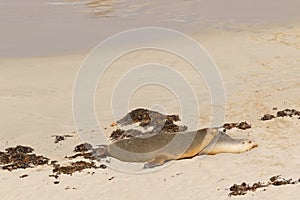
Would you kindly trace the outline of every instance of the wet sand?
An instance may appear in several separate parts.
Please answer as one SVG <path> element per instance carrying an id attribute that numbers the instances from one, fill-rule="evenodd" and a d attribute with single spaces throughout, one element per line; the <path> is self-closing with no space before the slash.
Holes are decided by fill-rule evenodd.
<path id="1" fill-rule="evenodd" d="M 23 57 L 46 56 L 56 56 L 68 54 L 75 54 L 89 51 L 102 41 L 113 34 L 133 28 L 151 26 L 156 26 L 174 29 L 189 34 L 193 32 L 199 32 L 210 28 L 225 29 L 236 29 L 236 24 L 241 24 L 247 27 L 247 23 L 256 24 L 265 24 L 287 20 L 296 20 L 300 18 L 299 10 L 300 2 L 296 0 L 279 0 L 275 2 L 271 0 L 256 1 L 248 1 L 232 0 L 228 1 L 214 0 L 174 1 L 175 0 L 157 1 L 152 1 L 154 2 L 134 0 L 127 1 L 123 0 L 115 1 L 90 1 L 80 0 L 76 1 L 64 0 L 32 0 L 24 2 L 20 0 L 12 2 L 8 0 L 2 0 L 0 4 L 0 24 L 1 30 L 0 45 L 0 57 Z M 96 2 L 90 5 L 81 4 L 83 2 Z M 107 9 L 111 12 L 98 14 Z M 65 5 L 60 3 L 70 3 Z"/>

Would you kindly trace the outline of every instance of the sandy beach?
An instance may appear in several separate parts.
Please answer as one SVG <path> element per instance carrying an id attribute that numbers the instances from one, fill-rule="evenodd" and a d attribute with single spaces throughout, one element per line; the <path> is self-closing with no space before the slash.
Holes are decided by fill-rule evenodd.
<path id="1" fill-rule="evenodd" d="M 206 199 L 300 199 L 300 184 L 277 186 L 270 186 L 264 189 L 258 189 L 254 192 L 250 191 L 245 195 L 228 197 L 229 189 L 233 184 L 267 182 L 273 175 L 280 175 L 287 179 L 299 180 L 300 176 L 300 121 L 299 117 L 278 117 L 264 122 L 260 118 L 266 114 L 276 114 L 278 110 L 291 109 L 300 110 L 300 22 L 296 20 L 263 24 L 238 24 L 221 28 L 212 27 L 200 32 L 194 32 L 189 35 L 204 47 L 216 65 L 222 78 L 226 95 L 224 123 L 247 121 L 252 127 L 246 130 L 232 129 L 226 132 L 234 138 L 250 138 L 258 144 L 257 148 L 242 154 L 219 154 L 211 156 L 197 156 L 191 159 L 178 160 L 166 167 L 151 173 L 128 173 L 109 168 L 103 169 L 89 169 L 69 175 L 60 175 L 58 184 L 54 184 L 54 178 L 48 176 L 53 173 L 49 165 L 40 166 L 30 169 L 0 170 L 0 178 L 2 199 L 93 199 Z M 84 141 L 76 131 L 72 107 L 72 97 L 77 74 L 85 58 L 90 54 L 88 50 L 80 53 L 66 54 L 56 56 L 0 57 L 0 109 L 2 113 L 0 120 L 0 151 L 18 145 L 32 146 L 35 153 L 63 163 L 70 162 L 64 156 L 74 154 L 73 148 Z M 211 105 L 209 92 L 203 78 L 195 72 L 192 66 L 183 60 L 169 53 L 156 50 L 144 49 L 121 57 L 112 64 L 102 77 L 95 93 L 95 107 L 98 121 L 97 125 L 107 136 L 115 129 L 109 125 L 116 120 L 113 116 L 110 104 L 113 90 L 121 77 L 134 67 L 147 63 L 154 62 L 166 65 L 176 70 L 189 81 L 199 100 L 199 128 L 209 127 L 211 118 Z M 163 108 L 166 113 L 182 115 L 179 101 L 173 93 L 158 85 L 145 85 L 134 92 L 128 102 L 128 111 L 139 107 L 148 108 Z M 55 144 L 53 135 L 62 135 L 69 134 L 73 136 Z M 93 136 L 93 130 L 84 130 L 88 134 Z M 20 178 L 25 173 L 28 177 Z M 162 107 L 155 107 L 158 103 Z"/>

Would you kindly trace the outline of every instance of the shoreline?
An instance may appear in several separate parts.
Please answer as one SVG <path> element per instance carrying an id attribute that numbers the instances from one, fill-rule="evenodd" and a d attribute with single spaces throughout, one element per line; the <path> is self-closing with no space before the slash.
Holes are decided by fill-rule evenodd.
<path id="1" fill-rule="evenodd" d="M 4 0 L 0 5 L 0 11 L 2 15 L 0 22 L 2 29 L 2 35 L 0 38 L 0 57 L 27 57 L 48 55 L 53 56 L 64 54 L 73 54 L 81 53 L 94 47 L 100 42 L 112 35 L 120 32 L 126 30 L 139 27 L 161 27 L 174 29 L 188 34 L 194 32 L 200 32 L 212 28 L 224 28 L 235 29 L 235 25 L 248 26 L 247 24 L 264 24 L 296 20 L 300 18 L 299 12 L 296 8 L 300 6 L 298 0 L 291 0 L 288 2 L 280 0 L 275 3 L 271 0 L 244 2 L 237 0 L 232 0 L 225 2 L 219 0 L 209 1 L 205 0 L 183 1 L 175 1 L 167 0 L 163 3 L 151 2 L 147 3 L 134 0 L 128 1 L 121 1 L 119 3 L 108 2 L 108 5 L 113 9 L 112 16 L 93 16 L 97 10 L 84 5 L 54 6 L 46 5 L 52 0 L 31 0 L 25 4 L 12 3 L 8 0 Z M 131 5 L 132 1 L 137 7 Z M 142 11 L 148 13 L 144 15 Z M 194 6 L 193 1 L 197 6 Z"/>
<path id="2" fill-rule="evenodd" d="M 252 33 L 256 34 L 269 32 L 269 30 L 274 31 L 279 31 L 293 28 L 294 27 L 299 27 L 300 23 L 300 20 L 296 19 L 292 20 L 286 20 L 273 22 L 255 23 L 236 23 L 221 21 L 213 21 L 214 25 L 210 26 L 209 25 L 205 28 L 200 30 L 190 30 L 186 32 L 185 31 L 181 32 L 180 30 L 174 29 L 172 30 L 178 31 L 194 39 L 201 44 L 206 42 L 204 40 L 200 41 L 196 38 L 207 38 L 211 37 L 211 34 L 233 34 L 242 33 L 240 34 L 247 33 Z M 115 34 L 121 33 L 122 31 L 113 34 L 104 38 L 97 43 L 93 46 L 87 47 L 82 46 L 76 50 L 70 51 L 69 50 L 62 52 L 55 53 L 53 52 L 51 53 L 49 52 L 43 55 L 37 55 L 15 56 L 17 55 L 11 56 L 4 56 L 0 57 L 0 61 L 1 60 L 7 61 L 17 59 L 29 59 L 58 58 L 71 56 L 82 56 L 86 57 L 97 45 Z"/>

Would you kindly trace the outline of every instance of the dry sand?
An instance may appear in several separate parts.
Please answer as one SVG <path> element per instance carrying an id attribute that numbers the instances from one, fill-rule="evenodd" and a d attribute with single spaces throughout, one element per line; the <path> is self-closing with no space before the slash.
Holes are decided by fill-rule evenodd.
<path id="1" fill-rule="evenodd" d="M 177 161 L 171 165 L 156 172 L 144 174 L 133 174 L 121 172 L 111 169 L 88 170 L 68 176 L 63 174 L 58 185 L 53 184 L 53 178 L 48 177 L 52 169 L 47 166 L 24 170 L 9 171 L 0 171 L 1 193 L 3 199 L 106 199 L 228 199 L 229 187 L 235 183 L 265 181 L 274 175 L 280 174 L 284 177 L 296 179 L 300 178 L 300 120 L 296 118 L 278 118 L 268 121 L 259 121 L 260 117 L 267 113 L 276 113 L 271 109 L 276 106 L 279 110 L 287 108 L 300 109 L 300 23 L 287 23 L 265 27 L 235 27 L 235 30 L 210 30 L 201 34 L 194 34 L 193 37 L 205 47 L 217 65 L 223 78 L 226 94 L 226 113 L 225 122 L 238 122 L 246 120 L 253 128 L 244 131 L 233 129 L 227 132 L 233 137 L 250 138 L 260 145 L 259 147 L 243 154 L 221 154 Z M 34 148 L 36 153 L 44 155 L 54 160 L 65 161 L 64 156 L 72 154 L 74 146 L 82 142 L 77 135 L 58 144 L 54 144 L 53 134 L 69 134 L 75 130 L 72 112 L 72 91 L 77 72 L 86 54 L 55 57 L 0 59 L 0 108 L 1 112 L 0 149 L 19 144 L 28 145 Z M 162 52 L 141 51 L 118 60 L 106 73 L 97 90 L 96 101 L 97 116 L 101 127 L 108 127 L 113 120 L 109 104 L 109 93 L 127 66 L 134 66 L 157 58 L 162 63 L 171 64 L 190 80 L 198 96 L 208 95 L 202 80 L 196 76 L 191 67 L 178 58 Z M 156 102 L 162 103 L 168 113 L 180 113 L 179 106 L 173 95 L 156 86 L 148 86 L 136 92 L 129 104 L 131 109 L 137 107 L 150 107 Z M 265 191 L 250 192 L 242 197 L 230 197 L 238 199 L 300 199 L 300 184 L 277 187 L 270 187 Z M 204 96 L 200 106 L 199 121 L 202 127 L 208 126 L 210 118 L 208 98 Z M 19 179 L 21 174 L 29 174 L 27 178 Z M 107 128 L 106 134 L 110 134 L 111 128 Z M 92 176 L 86 172 L 96 171 Z"/>

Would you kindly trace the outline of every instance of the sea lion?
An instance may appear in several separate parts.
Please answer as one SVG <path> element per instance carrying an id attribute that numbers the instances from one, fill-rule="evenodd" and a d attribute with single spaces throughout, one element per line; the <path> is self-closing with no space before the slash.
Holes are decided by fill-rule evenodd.
<path id="1" fill-rule="evenodd" d="M 145 163 L 144 168 L 150 168 L 161 165 L 168 161 L 194 157 L 199 154 L 211 154 L 209 155 L 220 153 L 240 153 L 252 149 L 258 145 L 248 139 L 233 139 L 223 132 L 218 130 L 217 128 L 206 128 L 195 131 L 171 133 L 162 133 L 156 134 L 150 137 L 134 137 L 132 138 L 119 140 L 107 146 L 102 145 L 98 154 L 101 157 L 109 156 L 125 162 L 141 162 Z"/>

